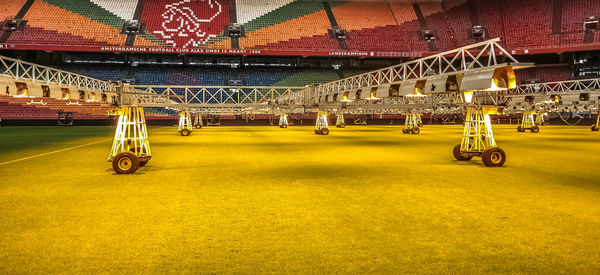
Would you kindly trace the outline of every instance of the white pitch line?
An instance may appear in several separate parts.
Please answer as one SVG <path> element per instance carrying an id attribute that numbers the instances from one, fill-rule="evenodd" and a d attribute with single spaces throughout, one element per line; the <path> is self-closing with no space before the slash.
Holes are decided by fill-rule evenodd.
<path id="1" fill-rule="evenodd" d="M 35 155 L 21 158 L 5 162 L 0 163 L 0 165 L 3 165 L 12 163 L 20 161 L 29 159 L 43 156 L 56 153 L 79 148 L 90 145 L 108 141 L 113 139 L 111 138 L 112 139 L 107 139 L 90 143 L 85 144 L 67 148 L 62 149 Z"/>

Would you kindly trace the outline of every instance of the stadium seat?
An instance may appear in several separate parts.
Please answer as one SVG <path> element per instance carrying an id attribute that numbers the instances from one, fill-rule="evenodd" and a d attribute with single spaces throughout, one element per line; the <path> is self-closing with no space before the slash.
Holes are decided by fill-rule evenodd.
<path id="1" fill-rule="evenodd" d="M 399 1 L 376 2 L 348 1 L 329 2 L 334 17 L 340 28 L 347 31 L 346 44 L 349 50 L 363 51 L 422 53 L 432 51 L 421 37 L 419 23 L 423 23 L 436 34 L 435 44 L 437 51 L 443 51 L 473 43 L 469 36 L 473 17 L 486 30 L 488 38 L 502 37 L 502 45 L 515 50 L 577 46 L 584 44 L 583 17 L 599 15 L 600 3 L 592 0 L 577 0 L 563 1 L 561 19 L 562 25 L 558 33 L 553 31 L 554 2 L 530 0 L 484 1 L 448 0 L 441 2 L 425 2 L 417 5 L 423 16 L 423 22 L 419 22 L 412 4 Z M 125 21 L 133 19 L 138 0 L 36 0 L 23 18 L 28 21 L 24 30 L 14 32 L 6 42 L 16 45 L 47 45 L 68 47 L 79 46 L 125 46 L 127 35 L 120 33 Z M 236 0 L 237 22 L 243 25 L 246 35 L 238 40 L 241 49 L 269 49 L 287 51 L 341 51 L 338 41 L 329 38 L 328 31 L 332 26 L 321 1 L 290 0 L 264 1 L 256 0 Z M 189 39 L 179 37 L 177 42 L 161 33 L 165 20 L 162 16 L 167 10 L 172 1 L 155 0 L 145 1 L 139 19 L 147 30 L 136 37 L 134 45 L 148 47 L 191 47 L 231 49 L 231 39 L 224 36 L 224 28 L 230 25 L 232 17 L 229 13 L 229 1 L 219 1 L 221 11 L 209 21 L 202 24 L 201 31 L 189 35 L 196 36 L 196 45 L 188 44 Z M 18 0 L 5 2 L 0 9 L 0 17 L 4 19 L 14 18 L 26 1 Z M 203 0 L 189 6 L 200 17 L 215 13 L 216 6 L 207 5 Z M 600 35 L 595 35 L 593 43 L 600 43 Z"/>

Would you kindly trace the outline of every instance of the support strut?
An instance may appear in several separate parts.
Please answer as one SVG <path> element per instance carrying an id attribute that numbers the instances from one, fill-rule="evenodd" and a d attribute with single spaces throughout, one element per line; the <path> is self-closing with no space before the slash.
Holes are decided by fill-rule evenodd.
<path id="1" fill-rule="evenodd" d="M 108 161 L 112 163 L 113 168 L 117 174 L 124 174 L 135 173 L 139 167 L 145 166 L 151 158 L 151 154 L 144 112 L 143 107 L 132 107 L 122 106 L 124 107 L 114 108 L 108 112 L 112 115 L 119 115 L 118 123 L 113 141 L 113 145 L 108 157 Z"/>
<path id="2" fill-rule="evenodd" d="M 279 127 L 282 128 L 288 128 L 289 125 L 288 120 L 288 115 L 284 113 L 283 112 L 280 116 L 279 121 Z"/>
<path id="3" fill-rule="evenodd" d="M 322 111 L 318 111 L 315 127 L 315 132 L 316 134 L 327 135 L 329 134 L 329 127 L 327 119 L 327 112 Z"/>
<path id="4" fill-rule="evenodd" d="M 189 112 L 180 112 L 179 115 L 178 133 L 179 133 L 183 136 L 189 136 L 192 132 L 193 131 L 192 126 L 191 116 Z"/>
<path id="5" fill-rule="evenodd" d="M 418 134 L 421 132 L 419 127 L 423 126 L 421 121 L 420 116 L 418 113 L 411 112 L 411 113 L 406 114 L 405 124 L 403 130 L 401 131 L 405 134 L 410 134 L 410 133 L 414 134 Z"/>
<path id="6" fill-rule="evenodd" d="M 203 123 L 202 116 L 201 114 L 197 114 L 194 119 L 194 128 L 199 129 L 201 129 L 203 127 Z"/>
<path id="7" fill-rule="evenodd" d="M 481 157 L 485 166 L 494 167 L 503 166 L 506 160 L 506 153 L 499 147 L 497 147 L 492 130 L 490 115 L 499 113 L 500 111 L 497 107 L 487 106 L 468 106 L 467 113 L 465 121 L 463 134 L 461 142 L 454 147 L 453 154 L 456 159 L 460 161 L 466 161 L 471 160 L 474 156 Z"/>
<path id="8" fill-rule="evenodd" d="M 345 124 L 344 115 L 343 113 L 338 113 L 337 116 L 336 123 L 336 127 L 339 128 L 345 128 Z"/>
<path id="9" fill-rule="evenodd" d="M 536 115 L 535 124 L 539 126 L 547 126 L 548 124 L 545 119 L 548 114 L 547 112 L 542 112 L 544 113 L 537 113 Z"/>
<path id="10" fill-rule="evenodd" d="M 536 119 L 536 115 L 536 111 L 527 111 L 529 112 L 524 112 L 523 115 L 521 125 L 517 127 L 517 131 L 520 132 L 526 132 L 524 131 L 529 130 L 533 133 L 538 133 L 539 131 L 539 126 L 536 125 L 536 120 L 540 121 Z M 541 117 L 541 115 L 537 115 L 539 117 Z"/>

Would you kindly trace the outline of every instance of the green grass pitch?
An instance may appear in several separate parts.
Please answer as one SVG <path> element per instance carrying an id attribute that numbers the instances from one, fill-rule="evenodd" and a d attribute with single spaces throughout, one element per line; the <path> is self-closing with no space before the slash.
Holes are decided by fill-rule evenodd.
<path id="1" fill-rule="evenodd" d="M 312 127 L 207 127 L 195 131 L 188 138 L 177 135 L 175 127 L 149 128 L 153 157 L 147 166 L 130 175 L 116 175 L 106 160 L 114 131 L 112 127 L 0 127 L 0 273 L 158 273 L 166 272 L 181 273 L 374 273 L 571 273 L 600 274 L 600 134 L 591 132 L 588 127 L 543 126 L 539 134 L 517 133 L 516 126 L 495 125 L 497 144 L 507 152 L 506 167 L 485 168 L 478 157 L 468 162 L 457 162 L 452 156 L 452 148 L 460 141 L 461 126 L 425 126 L 419 135 L 403 135 L 400 126 L 349 126 L 345 129 L 332 128 L 329 136 L 314 135 Z"/>

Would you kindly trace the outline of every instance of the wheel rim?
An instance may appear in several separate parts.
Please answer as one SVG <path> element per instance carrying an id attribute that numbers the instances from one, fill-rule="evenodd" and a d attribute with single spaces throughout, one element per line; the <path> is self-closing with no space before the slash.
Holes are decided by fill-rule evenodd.
<path id="1" fill-rule="evenodd" d="M 492 163 L 497 164 L 501 162 L 503 158 L 501 153 L 499 152 L 493 152 L 490 156 L 490 161 L 491 159 Z"/>
<path id="2" fill-rule="evenodd" d="M 131 168 L 133 163 L 131 159 L 127 157 L 123 157 L 118 161 L 118 165 L 119 169 L 123 170 L 127 170 Z"/>

